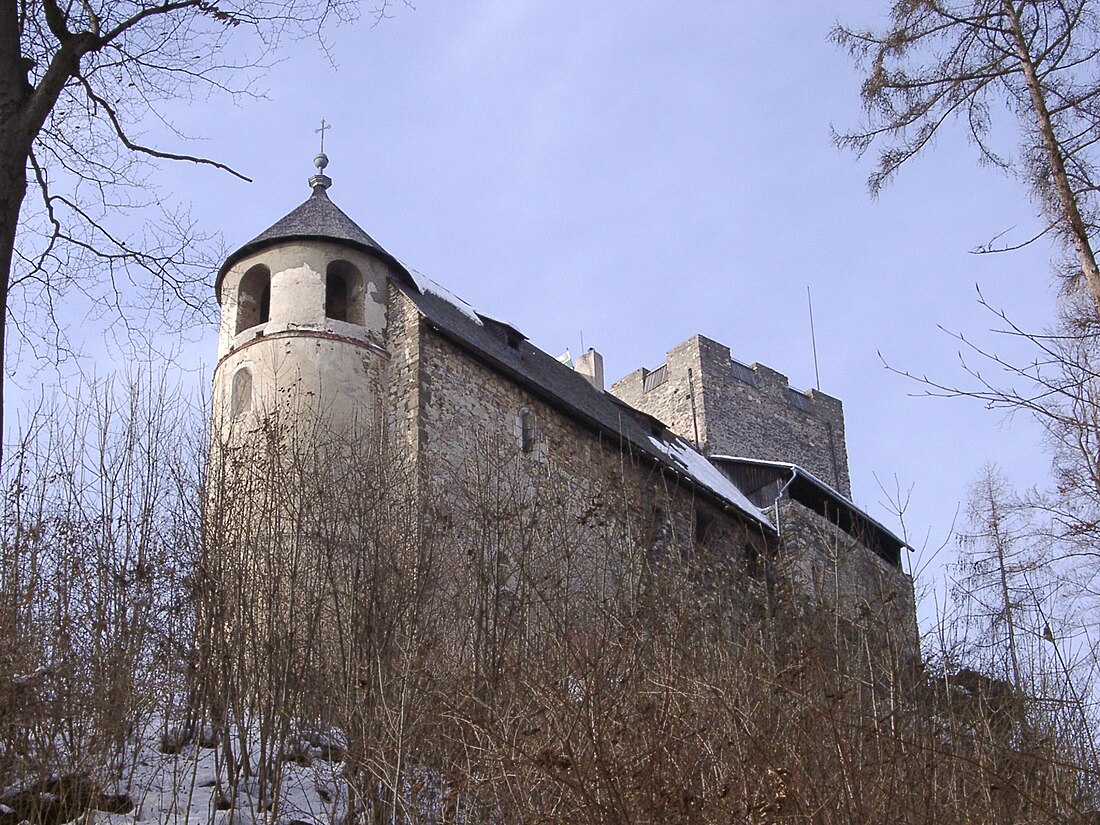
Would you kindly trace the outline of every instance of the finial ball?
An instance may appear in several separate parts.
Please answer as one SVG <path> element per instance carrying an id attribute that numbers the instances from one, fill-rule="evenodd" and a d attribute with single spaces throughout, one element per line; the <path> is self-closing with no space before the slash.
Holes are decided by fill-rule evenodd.
<path id="1" fill-rule="evenodd" d="M 323 173 L 329 162 L 327 155 L 322 152 L 315 156 L 314 163 L 319 172 Z"/>

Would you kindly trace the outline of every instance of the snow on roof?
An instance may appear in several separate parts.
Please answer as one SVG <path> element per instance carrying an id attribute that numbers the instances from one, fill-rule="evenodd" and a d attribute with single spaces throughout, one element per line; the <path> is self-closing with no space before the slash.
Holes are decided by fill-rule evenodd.
<path id="1" fill-rule="evenodd" d="M 374 252 L 393 265 L 395 282 L 422 295 L 437 299 L 474 328 L 462 329 L 463 324 L 454 324 L 430 301 L 413 299 L 422 312 L 448 328 L 448 332 L 486 356 L 507 374 L 532 385 L 543 395 L 549 395 L 574 416 L 614 434 L 689 478 L 692 482 L 729 503 L 749 517 L 774 531 L 770 521 L 715 467 L 684 440 L 670 434 L 670 439 L 643 436 L 649 428 L 638 423 L 644 414 L 630 407 L 633 416 L 623 417 L 613 396 L 592 386 L 568 365 L 526 342 L 526 336 L 512 324 L 482 313 L 441 285 L 393 257 L 329 199 L 324 185 L 319 185 L 304 203 L 229 256 L 216 276 L 215 289 L 220 300 L 221 281 L 230 267 L 238 260 L 266 246 L 290 240 L 316 238 L 332 240 Z M 505 352 L 486 333 L 492 327 L 503 327 L 524 340 L 525 357 L 516 350 Z"/>
<path id="2" fill-rule="evenodd" d="M 406 266 L 406 270 L 411 274 L 417 288 L 420 292 L 434 295 L 440 298 L 457 309 L 470 320 L 480 326 L 483 325 L 480 314 L 473 306 L 433 280 L 415 269 Z"/>
<path id="3" fill-rule="evenodd" d="M 494 325 L 512 326 L 481 312 L 431 279 L 406 267 L 413 277 L 418 292 L 405 291 L 410 298 L 439 331 L 474 352 L 506 377 L 521 383 L 569 416 L 603 432 L 611 434 L 683 477 L 700 489 L 729 505 L 746 517 L 773 532 L 775 528 L 765 514 L 751 503 L 723 474 L 684 440 L 667 432 L 664 425 L 602 390 L 598 390 L 572 368 L 525 340 L 520 344 L 510 346 L 500 341 L 490 328 Z M 654 437 L 652 421 L 659 425 L 661 437 Z"/>
<path id="4" fill-rule="evenodd" d="M 788 462 L 724 455 L 713 455 L 712 460 L 774 467 L 789 470 L 794 474 L 800 476 L 818 488 L 827 495 L 856 513 L 868 523 L 897 543 L 901 547 L 913 550 L 907 543 L 896 535 L 891 529 L 886 527 L 834 487 L 825 482 L 808 470 L 796 464 Z"/>
<path id="5" fill-rule="evenodd" d="M 630 407 L 631 415 L 623 416 L 614 397 L 593 387 L 569 366 L 526 342 L 526 336 L 512 324 L 481 312 L 434 280 L 405 265 L 381 247 L 329 199 L 324 186 L 317 186 L 308 200 L 230 256 L 218 273 L 216 284 L 220 296 L 220 281 L 234 261 L 267 245 L 292 239 L 319 238 L 333 240 L 376 252 L 394 265 L 396 282 L 430 300 L 421 300 L 409 293 L 421 311 L 446 328 L 447 332 L 490 359 L 508 376 L 521 380 L 558 403 L 566 412 L 615 435 L 690 479 L 693 483 L 730 504 L 750 518 L 774 530 L 769 520 L 711 463 L 678 436 L 655 438 L 647 433 L 653 428 L 639 423 L 644 414 Z M 525 341 L 521 352 L 512 341 L 510 347 L 501 348 L 490 331 L 503 329 Z M 454 314 L 462 319 L 458 324 L 446 316 Z M 441 312 L 437 300 L 450 310 Z"/>
<path id="6" fill-rule="evenodd" d="M 682 465 L 689 476 L 715 493 L 728 500 L 742 510 L 770 527 L 775 527 L 763 512 L 758 508 L 719 470 L 704 456 L 695 450 L 683 439 L 670 433 L 670 439 L 664 440 L 650 436 L 650 440 L 656 448 L 662 451 L 678 464 Z"/>

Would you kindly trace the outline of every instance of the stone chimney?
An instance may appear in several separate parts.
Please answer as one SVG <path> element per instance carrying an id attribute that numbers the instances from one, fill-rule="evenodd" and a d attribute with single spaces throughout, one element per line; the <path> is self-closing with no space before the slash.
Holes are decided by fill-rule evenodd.
<path id="1" fill-rule="evenodd" d="M 604 371 L 602 355 L 593 348 L 589 348 L 584 354 L 575 359 L 575 370 L 599 391 L 604 391 Z"/>

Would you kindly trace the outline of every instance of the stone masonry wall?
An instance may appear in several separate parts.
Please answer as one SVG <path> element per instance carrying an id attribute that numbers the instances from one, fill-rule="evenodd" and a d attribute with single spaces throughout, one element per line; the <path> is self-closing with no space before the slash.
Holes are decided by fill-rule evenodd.
<path id="1" fill-rule="evenodd" d="M 468 577 L 473 576 L 467 560 L 491 558 L 507 588 L 528 605 L 539 596 L 522 592 L 537 571 L 539 581 L 566 582 L 572 610 L 582 610 L 616 594 L 631 599 L 644 589 L 647 576 L 663 561 L 695 563 L 706 580 L 722 583 L 712 589 L 731 607 L 730 614 L 747 615 L 762 601 L 760 587 L 744 570 L 743 559 L 767 554 L 764 537 L 748 528 L 741 518 L 695 496 L 693 490 L 667 478 L 647 460 L 635 460 L 613 442 L 588 429 L 473 358 L 463 349 L 422 325 L 419 344 L 421 456 L 433 528 L 446 531 L 451 554 Z M 526 415 L 534 422 L 536 437 L 529 452 L 523 452 L 521 417 Z"/>
<path id="2" fill-rule="evenodd" d="M 842 403 L 817 389 L 803 392 L 790 388 L 787 377 L 759 363 L 749 367 L 733 360 L 729 348 L 698 334 L 667 352 L 666 363 L 654 370 L 638 369 L 612 385 L 611 392 L 625 402 L 657 418 L 675 432 L 692 441 L 707 455 L 727 455 L 799 464 L 850 498 L 851 494 L 846 449 Z"/>
<path id="3" fill-rule="evenodd" d="M 783 538 L 777 561 L 779 577 L 790 590 L 792 601 L 804 613 L 823 609 L 841 618 L 848 626 L 861 630 L 882 645 L 888 645 L 904 659 L 916 657 L 918 650 L 913 584 L 910 576 L 881 558 L 862 543 L 813 511 L 794 501 L 786 499 L 781 502 L 778 515 Z"/>
<path id="4" fill-rule="evenodd" d="M 420 375 L 420 315 L 418 310 L 396 285 L 389 284 L 386 318 L 386 346 L 388 357 L 385 372 L 385 384 L 381 393 L 385 423 L 394 444 L 407 445 L 409 459 L 415 462 L 418 456 L 420 441 L 420 411 L 421 395 L 419 391 Z"/>

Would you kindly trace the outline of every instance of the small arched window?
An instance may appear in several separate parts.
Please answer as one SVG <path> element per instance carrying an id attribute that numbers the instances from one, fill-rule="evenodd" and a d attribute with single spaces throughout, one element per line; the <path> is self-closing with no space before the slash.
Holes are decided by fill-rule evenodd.
<path id="1" fill-rule="evenodd" d="M 269 268 L 261 264 L 252 267 L 245 274 L 240 283 L 237 299 L 236 332 L 239 333 L 246 329 L 268 322 L 270 313 L 270 296 L 271 274 Z"/>
<path id="2" fill-rule="evenodd" d="M 520 444 L 521 451 L 524 453 L 531 453 L 535 448 L 537 441 L 537 421 L 533 412 L 525 411 L 520 414 L 517 428 Z"/>
<path id="3" fill-rule="evenodd" d="M 231 418 L 235 419 L 252 410 L 253 384 L 251 370 L 245 367 L 236 371 L 232 378 L 230 412 Z"/>
<path id="4" fill-rule="evenodd" d="M 337 274 L 330 271 L 327 275 L 326 282 L 326 304 L 325 311 L 326 317 L 341 321 L 347 321 L 348 307 L 348 286 L 344 278 Z"/>
<path id="5" fill-rule="evenodd" d="M 750 578 L 759 580 L 764 578 L 765 572 L 764 558 L 761 555 L 757 547 L 751 542 L 746 542 L 743 552 L 743 559 L 745 571 Z"/>
<path id="6" fill-rule="evenodd" d="M 358 269 L 347 261 L 337 260 L 329 264 L 326 271 L 325 317 L 335 320 L 360 325 L 364 323 L 364 288 L 362 275 Z"/>

